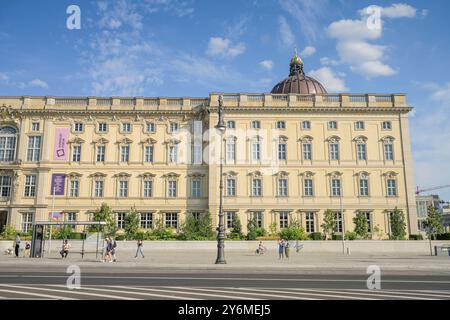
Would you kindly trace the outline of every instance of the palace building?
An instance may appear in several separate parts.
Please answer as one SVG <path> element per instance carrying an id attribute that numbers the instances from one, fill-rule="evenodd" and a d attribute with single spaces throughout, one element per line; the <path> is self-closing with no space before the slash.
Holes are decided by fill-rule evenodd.
<path id="1" fill-rule="evenodd" d="M 113 209 L 119 229 L 123 228 L 125 213 L 133 207 L 139 212 L 142 229 L 152 228 L 158 220 L 168 227 L 178 228 L 187 215 L 211 211 L 214 225 L 218 223 L 220 163 L 220 146 L 222 144 L 224 189 L 223 199 L 226 227 L 230 227 L 233 216 L 239 216 L 245 233 L 248 219 L 256 218 L 258 224 L 266 229 L 283 228 L 293 221 L 299 222 L 308 233 L 322 232 L 323 215 L 326 209 L 334 210 L 338 232 L 353 231 L 353 216 L 362 211 L 366 216 L 374 239 L 386 237 L 390 234 L 390 214 L 395 207 L 403 211 L 409 234 L 418 233 L 408 117 L 411 109 L 404 94 L 330 94 L 319 81 L 305 75 L 301 58 L 297 54 L 291 59 L 289 76 L 277 84 L 270 93 L 260 94 L 238 93 L 211 93 L 207 98 L 87 97 L 0 97 L 0 228 L 8 224 L 21 231 L 29 231 L 34 221 L 48 220 L 50 212 L 58 212 L 67 221 L 88 221 L 91 213 L 106 203 Z M 218 96 L 223 97 L 226 130 L 221 140 L 215 129 L 218 119 Z"/>

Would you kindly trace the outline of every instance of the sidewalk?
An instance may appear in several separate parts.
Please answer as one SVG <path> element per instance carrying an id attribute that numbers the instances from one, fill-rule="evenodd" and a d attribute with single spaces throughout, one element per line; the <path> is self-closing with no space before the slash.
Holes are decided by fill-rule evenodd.
<path id="1" fill-rule="evenodd" d="M 97 260 L 94 253 L 87 253 L 82 260 L 80 252 L 72 252 L 67 259 L 62 260 L 58 253 L 54 252 L 49 256 L 40 259 L 22 258 L 16 258 L 12 256 L 0 255 L 0 268 L 16 266 L 25 267 L 43 267 L 42 272 L 45 267 L 60 266 L 75 264 L 92 268 L 102 270 L 119 267 L 129 267 L 131 272 L 137 269 L 191 270 L 254 270 L 259 271 L 304 270 L 327 271 L 351 269 L 365 269 L 370 265 L 377 265 L 383 270 L 406 270 L 429 271 L 450 273 L 450 257 L 418 255 L 371 255 L 355 254 L 349 255 L 329 253 L 316 254 L 291 251 L 289 259 L 279 260 L 277 252 L 270 252 L 262 256 L 256 256 L 251 252 L 243 250 L 229 250 L 224 254 L 228 264 L 222 265 L 215 265 L 216 251 L 210 250 L 198 250 L 190 252 L 173 250 L 168 251 L 160 250 L 145 250 L 146 258 L 134 258 L 135 250 L 117 251 L 117 263 L 101 262 L 100 254 Z"/>

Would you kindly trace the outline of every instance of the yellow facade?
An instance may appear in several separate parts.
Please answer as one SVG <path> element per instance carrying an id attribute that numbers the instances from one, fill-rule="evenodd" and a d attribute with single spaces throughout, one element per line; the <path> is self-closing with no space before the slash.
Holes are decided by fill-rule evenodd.
<path id="1" fill-rule="evenodd" d="M 0 220 L 12 225 L 17 229 L 27 229 L 29 220 L 47 220 L 50 211 L 70 213 L 78 221 L 89 220 L 88 214 L 105 202 L 117 213 L 126 212 L 133 206 L 140 213 L 152 213 L 153 224 L 160 218 L 168 225 L 176 218 L 178 227 L 187 213 L 210 211 L 216 225 L 219 202 L 219 153 L 215 147 L 220 143 L 214 127 L 217 123 L 218 94 L 213 93 L 207 98 L 110 98 L 88 97 L 67 98 L 59 97 L 0 97 L 0 139 L 15 136 L 13 156 L 1 156 L 11 151 L 0 145 L 0 176 L 5 176 L 0 199 Z M 320 232 L 324 210 L 329 209 L 344 213 L 344 232 L 353 230 L 353 218 L 357 212 L 364 211 L 370 216 L 373 239 L 389 234 L 389 212 L 397 207 L 405 213 L 410 233 L 418 233 L 408 122 L 409 107 L 403 94 L 382 95 L 368 94 L 356 95 L 224 94 L 225 121 L 231 121 L 223 137 L 224 211 L 238 214 L 245 232 L 247 220 L 256 213 L 266 231 L 274 222 L 278 230 L 287 222 L 298 221 L 310 232 Z M 55 160 L 56 128 L 68 128 L 68 161 Z M 52 196 L 51 183 L 53 174 L 66 174 L 64 195 Z M 194 145 L 202 147 L 204 160 L 198 162 L 193 151 Z M 39 146 L 34 151 L 30 137 L 40 136 Z M 35 191 L 30 193 L 30 179 L 26 176 L 36 176 Z M 146 151 L 148 146 L 153 146 L 153 160 L 149 161 Z M 304 144 L 311 144 L 310 159 L 305 155 Z M 228 179 L 235 180 L 235 192 L 229 191 Z M 230 159 L 231 145 L 235 143 L 235 160 Z M 98 158 L 99 146 L 104 146 L 104 158 Z M 366 179 L 365 191 L 361 192 L 360 179 Z M 101 193 L 96 188 L 96 181 L 103 181 Z M 305 190 L 306 179 L 312 180 L 312 187 Z M 78 189 L 73 191 L 72 181 L 78 181 Z M 30 153 L 39 153 L 38 158 L 30 159 Z M 196 137 L 194 130 L 201 130 L 202 135 Z M 145 181 L 152 181 L 151 191 Z M 99 130 L 106 123 L 106 132 Z M 254 185 L 254 180 L 260 180 L 260 185 Z M 385 143 L 393 146 L 385 150 Z M 178 158 L 171 162 L 170 156 Z M 338 183 L 342 197 L 338 193 Z"/>

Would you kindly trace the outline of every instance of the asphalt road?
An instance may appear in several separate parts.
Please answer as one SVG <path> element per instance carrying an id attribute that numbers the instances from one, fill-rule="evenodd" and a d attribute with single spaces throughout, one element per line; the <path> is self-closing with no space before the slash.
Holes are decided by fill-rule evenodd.
<path id="1" fill-rule="evenodd" d="M 2 267 L 0 274 L 0 299 L 195 299 L 237 299 L 241 300 L 256 299 L 356 299 L 361 300 L 384 299 L 450 299 L 450 275 L 446 273 L 432 273 L 409 271 L 381 273 L 381 290 L 368 290 L 367 285 L 368 273 L 356 270 L 340 270 L 339 274 L 316 270 L 305 270 L 287 273 L 277 272 L 252 272 L 248 270 L 237 271 L 205 270 L 169 270 L 144 270 L 140 269 L 131 271 L 127 267 L 103 265 L 99 267 L 81 267 L 81 275 L 80 279 L 81 289 L 69 290 L 66 285 L 70 274 L 66 272 L 66 267 L 49 266 L 45 271 L 38 271 L 20 266 Z"/>

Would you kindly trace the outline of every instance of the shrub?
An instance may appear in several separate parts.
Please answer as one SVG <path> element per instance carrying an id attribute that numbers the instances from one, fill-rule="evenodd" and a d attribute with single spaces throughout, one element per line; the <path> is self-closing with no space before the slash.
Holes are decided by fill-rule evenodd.
<path id="1" fill-rule="evenodd" d="M 361 212 L 359 212 L 353 219 L 355 226 L 354 232 L 358 237 L 363 239 L 367 239 L 368 235 L 368 231 L 369 225 L 368 221 L 365 215 Z M 352 240 L 354 239 L 349 239 Z"/>
<path id="2" fill-rule="evenodd" d="M 248 232 L 247 235 L 247 240 L 256 240 L 257 237 L 261 237 L 266 235 L 267 233 L 263 228 L 259 227 L 258 228 L 257 222 L 255 217 L 254 219 L 250 220 L 249 221 L 247 227 Z"/>
<path id="3" fill-rule="evenodd" d="M 420 234 L 413 234 L 409 235 L 409 240 L 423 240 L 423 236 Z"/>
<path id="4" fill-rule="evenodd" d="M 436 239 L 439 240 L 450 240 L 450 233 L 440 233 L 442 234 L 437 234 Z"/>
<path id="5" fill-rule="evenodd" d="M 342 242 L 342 235 L 340 234 L 333 234 L 332 236 L 332 240 L 341 240 Z"/>
<path id="6" fill-rule="evenodd" d="M 325 240 L 329 240 L 330 235 L 334 235 L 334 232 L 336 228 L 335 214 L 334 213 L 331 209 L 327 209 L 324 214 L 323 220 L 323 224 L 321 226 L 323 230 L 323 232 L 325 236 Z"/>
<path id="7" fill-rule="evenodd" d="M 120 234 L 118 235 L 113 239 L 117 241 L 126 240 L 126 235 L 124 234 Z"/>
<path id="8" fill-rule="evenodd" d="M 358 234 L 355 232 L 347 231 L 345 234 L 345 240 L 356 240 L 358 238 Z M 342 240 L 342 235 L 341 238 Z"/>
<path id="9" fill-rule="evenodd" d="M 287 240 L 304 240 L 308 239 L 308 237 L 305 232 L 303 228 L 295 224 L 293 224 L 288 227 L 283 229 L 279 232 L 279 236 Z"/>
<path id="10" fill-rule="evenodd" d="M 258 237 L 254 240 L 263 241 L 274 241 L 278 240 L 279 237 L 275 235 L 276 236 L 272 235 L 267 235 L 269 236 L 264 236 Z"/>
<path id="11" fill-rule="evenodd" d="M 212 222 L 211 215 L 208 211 L 204 213 L 200 214 L 199 218 L 194 217 L 192 214 L 187 215 L 184 223 L 181 227 L 181 233 L 176 237 L 180 240 L 209 240 L 214 238 L 214 233 L 212 229 Z"/>
<path id="12" fill-rule="evenodd" d="M 309 239 L 314 240 L 323 240 L 323 238 L 322 233 L 318 232 L 315 232 L 308 235 Z"/>
<path id="13" fill-rule="evenodd" d="M 14 240 L 16 236 L 18 233 L 18 231 L 14 229 L 15 228 L 10 225 L 5 225 L 0 235 L 0 238 L 4 240 Z"/>
<path id="14" fill-rule="evenodd" d="M 125 236 L 127 240 L 136 239 L 136 234 L 138 231 L 140 226 L 140 222 L 139 215 L 136 210 L 133 208 L 126 214 L 125 219 L 125 224 L 124 228 Z"/>
<path id="15" fill-rule="evenodd" d="M 391 224 L 391 234 L 390 238 L 393 240 L 404 240 L 406 236 L 406 226 L 405 217 L 402 211 L 397 208 L 396 207 L 392 213 L 390 220 Z"/>

